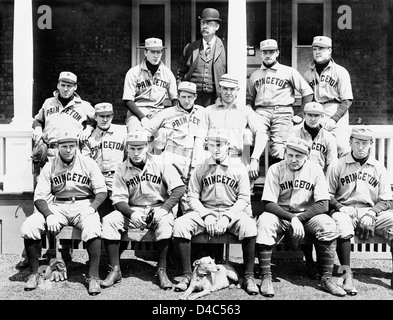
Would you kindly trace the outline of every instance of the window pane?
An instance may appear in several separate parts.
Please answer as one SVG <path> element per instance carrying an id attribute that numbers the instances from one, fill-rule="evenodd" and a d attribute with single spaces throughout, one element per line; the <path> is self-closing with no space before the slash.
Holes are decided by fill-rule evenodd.
<path id="1" fill-rule="evenodd" d="M 255 48 L 259 48 L 259 43 L 266 39 L 266 2 L 252 2 L 247 4 L 246 8 L 247 12 L 247 46 L 255 46 Z"/>
<path id="2" fill-rule="evenodd" d="M 140 21 L 139 25 L 140 31 L 140 45 L 143 46 L 145 39 L 153 37 L 160 38 L 163 42 L 165 47 L 165 5 L 140 5 Z"/>
<path id="3" fill-rule="evenodd" d="M 313 40 L 313 36 L 323 35 L 323 3 L 302 3 L 298 5 L 298 45 L 311 45 Z"/>

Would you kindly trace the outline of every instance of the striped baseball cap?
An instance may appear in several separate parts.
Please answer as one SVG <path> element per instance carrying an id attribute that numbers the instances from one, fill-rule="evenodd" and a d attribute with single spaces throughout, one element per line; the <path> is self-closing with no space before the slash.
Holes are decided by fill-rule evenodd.
<path id="1" fill-rule="evenodd" d="M 101 102 L 103 103 L 99 103 L 94 106 L 95 110 L 95 114 L 98 115 L 110 115 L 114 113 L 113 111 L 113 107 L 111 103 L 105 102 Z"/>
<path id="2" fill-rule="evenodd" d="M 362 140 L 369 140 L 373 139 L 373 133 L 371 129 L 365 126 L 356 126 L 352 128 L 351 137 L 353 137 Z"/>
<path id="3" fill-rule="evenodd" d="M 303 139 L 295 137 L 291 137 L 287 142 L 286 147 L 297 151 L 303 153 L 303 154 L 307 154 L 309 151 L 311 147 L 310 143 L 307 141 Z"/>
<path id="4" fill-rule="evenodd" d="M 225 87 L 229 88 L 233 88 L 238 87 L 239 83 L 239 80 L 235 77 L 233 75 L 227 74 L 225 74 L 221 76 L 219 83 L 219 85 Z"/>
<path id="5" fill-rule="evenodd" d="M 196 85 L 197 84 L 186 81 L 185 81 L 178 83 L 178 91 L 184 91 L 189 92 L 193 94 L 196 94 Z"/>

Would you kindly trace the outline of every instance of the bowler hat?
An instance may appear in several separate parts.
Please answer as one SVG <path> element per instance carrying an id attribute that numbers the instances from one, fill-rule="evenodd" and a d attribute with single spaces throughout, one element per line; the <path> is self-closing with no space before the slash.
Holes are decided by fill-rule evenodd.
<path id="1" fill-rule="evenodd" d="M 222 21 L 219 17 L 219 13 L 216 9 L 212 8 L 205 8 L 202 13 L 202 16 L 197 17 L 201 20 L 214 21 L 222 22 Z"/>

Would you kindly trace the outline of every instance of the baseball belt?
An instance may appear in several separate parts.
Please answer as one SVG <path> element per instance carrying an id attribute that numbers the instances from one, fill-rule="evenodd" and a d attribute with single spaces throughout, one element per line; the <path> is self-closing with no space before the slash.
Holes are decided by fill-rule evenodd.
<path id="1" fill-rule="evenodd" d="M 73 201 L 73 202 L 75 201 L 91 199 L 93 197 L 89 196 L 82 196 L 80 197 L 55 197 L 55 201 Z"/>
<path id="2" fill-rule="evenodd" d="M 104 171 L 106 172 L 102 172 L 102 174 L 106 177 L 111 176 L 116 172 L 114 171 Z"/>
<path id="3" fill-rule="evenodd" d="M 189 158 L 193 150 L 191 149 L 186 149 L 179 147 L 178 147 L 171 145 L 167 145 L 165 149 L 165 151 L 180 155 L 184 157 L 185 157 Z"/>

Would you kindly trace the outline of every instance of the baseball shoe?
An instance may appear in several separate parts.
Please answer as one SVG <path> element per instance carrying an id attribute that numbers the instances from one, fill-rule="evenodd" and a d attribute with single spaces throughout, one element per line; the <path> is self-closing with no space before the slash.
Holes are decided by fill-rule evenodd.
<path id="1" fill-rule="evenodd" d="M 101 286 L 106 288 L 109 287 L 110 287 L 116 283 L 120 282 L 122 279 L 122 274 L 119 266 L 117 266 L 117 265 L 113 267 L 110 265 L 109 266 L 111 270 L 106 279 L 101 282 Z"/>
<path id="2" fill-rule="evenodd" d="M 258 288 L 256 284 L 253 276 L 245 276 L 244 279 L 243 286 L 246 292 L 250 295 L 257 295 L 258 293 Z"/>
<path id="3" fill-rule="evenodd" d="M 348 273 L 347 277 L 344 279 L 343 288 L 347 294 L 352 296 L 356 295 L 358 291 L 357 290 L 353 282 L 353 275 L 352 273 Z"/>
<path id="4" fill-rule="evenodd" d="M 179 292 L 179 291 L 183 291 L 187 290 L 188 287 L 190 283 L 191 279 L 191 275 L 183 275 L 181 279 L 178 284 L 175 285 L 175 287 L 174 291 Z"/>
<path id="5" fill-rule="evenodd" d="M 101 289 L 100 284 L 101 280 L 99 278 L 93 277 L 89 277 L 91 278 L 87 278 L 88 286 L 88 293 L 91 295 L 96 295 L 100 293 L 101 293 Z"/>
<path id="6" fill-rule="evenodd" d="M 34 273 L 30 275 L 24 287 L 25 292 L 26 291 L 30 291 L 36 289 L 40 281 L 40 275 L 38 273 Z"/>
<path id="7" fill-rule="evenodd" d="M 328 276 L 323 276 L 321 281 L 321 285 L 322 289 L 332 294 L 332 295 L 339 296 L 341 297 L 346 296 L 346 291 L 340 287 L 335 283 L 333 281 L 332 277 Z"/>
<path id="8" fill-rule="evenodd" d="M 157 275 L 159 279 L 160 288 L 165 290 L 169 290 L 173 288 L 173 284 L 169 279 L 167 275 L 166 270 L 163 268 L 159 268 L 157 272 Z"/>
<path id="9" fill-rule="evenodd" d="M 261 296 L 262 295 L 266 297 L 273 297 L 275 293 L 274 290 L 272 283 L 272 275 L 270 274 L 264 274 L 266 275 L 262 275 L 262 279 L 260 289 Z"/>

